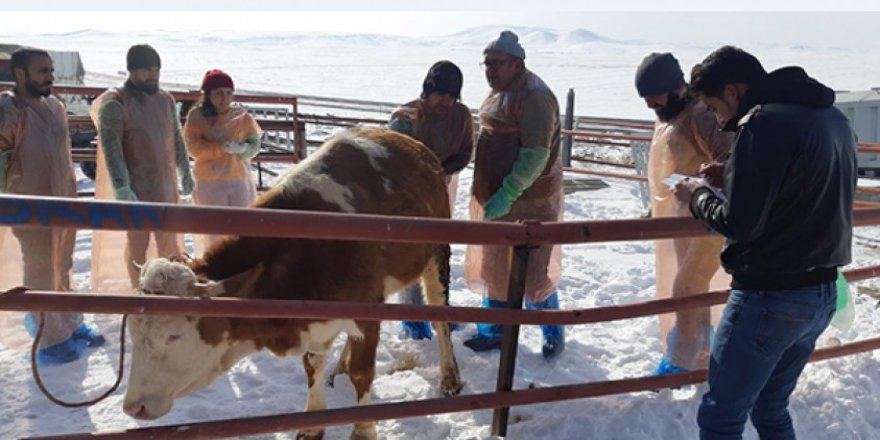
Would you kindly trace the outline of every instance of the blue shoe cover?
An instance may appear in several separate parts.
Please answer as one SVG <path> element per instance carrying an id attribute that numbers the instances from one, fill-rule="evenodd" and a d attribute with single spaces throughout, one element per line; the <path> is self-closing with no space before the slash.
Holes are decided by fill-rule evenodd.
<path id="1" fill-rule="evenodd" d="M 56 365 L 72 362 L 80 358 L 87 346 L 87 341 L 75 339 L 72 337 L 60 343 L 46 348 L 40 349 L 37 353 L 37 364 L 41 366 Z"/>
<path id="2" fill-rule="evenodd" d="M 431 339 L 433 334 L 430 323 L 421 321 L 401 321 L 401 330 L 399 334 L 399 339 L 409 339 L 420 340 Z"/>
<path id="3" fill-rule="evenodd" d="M 565 347 L 564 328 L 563 326 L 557 326 L 543 325 L 541 328 L 543 336 L 542 354 L 545 360 L 551 360 L 561 354 Z"/>
<path id="4" fill-rule="evenodd" d="M 24 321 L 24 326 L 27 332 L 31 337 L 35 337 L 39 326 L 36 316 L 37 313 L 29 312 L 25 314 Z"/>
<path id="5" fill-rule="evenodd" d="M 558 325 L 542 325 L 541 328 L 543 337 L 542 354 L 545 360 L 550 360 L 558 356 L 565 349 L 564 326 Z M 528 310 L 559 310 L 558 292 L 554 292 L 544 300 L 537 303 L 526 302 L 526 306 Z"/>
<path id="6" fill-rule="evenodd" d="M 502 336 L 493 337 L 478 334 L 470 339 L 464 341 L 464 345 L 476 352 L 487 351 L 501 348 Z"/>
<path id="7" fill-rule="evenodd" d="M 656 376 L 672 374 L 687 372 L 687 370 L 672 363 L 664 356 L 652 374 L 652 375 Z"/>
<path id="8" fill-rule="evenodd" d="M 72 335 L 73 338 L 79 340 L 83 340 L 87 342 L 87 346 L 92 348 L 104 345 L 106 341 L 105 337 L 85 324 L 83 323 L 76 329 Z"/>
<path id="9" fill-rule="evenodd" d="M 465 341 L 464 345 L 475 351 L 486 351 L 496 349 L 500 349 L 504 327 L 500 324 L 482 323 L 477 323 L 477 334 L 473 337 Z M 503 301 L 489 299 L 488 297 L 483 297 L 482 308 L 508 308 L 507 302 Z"/>

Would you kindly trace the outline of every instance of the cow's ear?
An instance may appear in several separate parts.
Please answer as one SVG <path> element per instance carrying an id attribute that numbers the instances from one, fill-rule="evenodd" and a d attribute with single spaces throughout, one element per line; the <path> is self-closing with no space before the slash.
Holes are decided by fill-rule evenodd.
<path id="1" fill-rule="evenodd" d="M 215 283 L 211 283 L 209 287 L 211 292 L 210 296 L 214 297 L 219 296 L 227 296 L 246 297 L 252 290 L 257 280 L 264 270 L 263 263 L 259 263 L 252 268 Z"/>

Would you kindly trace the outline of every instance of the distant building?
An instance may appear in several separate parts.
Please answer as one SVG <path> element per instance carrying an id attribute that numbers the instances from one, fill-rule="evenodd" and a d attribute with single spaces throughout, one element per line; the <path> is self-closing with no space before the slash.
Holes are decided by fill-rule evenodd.
<path id="1" fill-rule="evenodd" d="M 0 51 L 0 81 L 14 81 L 13 77 L 10 70 L 10 62 L 11 56 L 8 52 Z"/>
<path id="2" fill-rule="evenodd" d="M 869 143 L 880 144 L 880 87 L 875 87 L 870 90 L 854 92 L 845 91 L 837 92 L 835 105 L 850 119 L 860 143 Z M 859 153 L 858 158 L 860 175 L 880 176 L 880 154 L 870 153 Z"/>

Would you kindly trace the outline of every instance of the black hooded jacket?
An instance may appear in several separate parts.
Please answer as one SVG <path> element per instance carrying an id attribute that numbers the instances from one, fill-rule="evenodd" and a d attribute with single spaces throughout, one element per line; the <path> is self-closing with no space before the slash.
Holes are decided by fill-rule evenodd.
<path id="1" fill-rule="evenodd" d="M 832 281 L 836 278 L 836 268 L 848 264 L 851 259 L 853 196 L 856 184 L 856 139 L 848 119 L 833 106 L 835 92 L 809 76 L 800 67 L 786 67 L 770 73 L 764 83 L 750 88 L 741 100 L 738 117 L 731 119 L 725 129 L 738 131 L 731 155 L 726 164 L 724 190 L 728 200 L 724 201 L 705 188 L 695 190 L 690 207 L 693 215 L 727 238 L 721 257 L 723 266 L 733 277 L 733 288 L 759 290 L 781 290 Z"/>

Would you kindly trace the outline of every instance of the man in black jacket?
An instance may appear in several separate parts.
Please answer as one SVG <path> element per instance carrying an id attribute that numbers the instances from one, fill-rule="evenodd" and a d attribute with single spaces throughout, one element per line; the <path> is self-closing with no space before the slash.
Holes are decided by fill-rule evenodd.
<path id="1" fill-rule="evenodd" d="M 825 330 L 835 310 L 837 269 L 851 261 L 853 195 L 856 184 L 855 136 L 846 117 L 833 106 L 835 92 L 808 76 L 800 67 L 786 67 L 768 74 L 753 55 L 729 45 L 715 51 L 692 69 L 691 86 L 726 129 L 738 133 L 728 162 L 703 167 L 708 182 L 723 188 L 723 195 L 692 179 L 678 183 L 675 196 L 689 205 L 693 215 L 727 238 L 721 256 L 724 269 L 732 275 L 732 290 L 714 340 L 709 370 L 709 390 L 704 394 L 698 415 L 701 439 L 740 439 L 749 414 L 761 438 L 795 439 L 794 430 L 787 408 L 788 400 L 820 334 Z"/>

